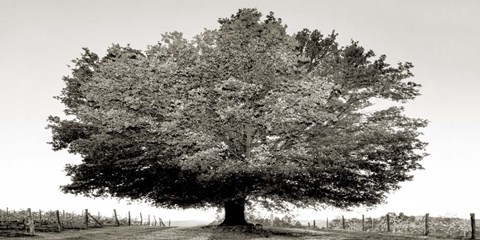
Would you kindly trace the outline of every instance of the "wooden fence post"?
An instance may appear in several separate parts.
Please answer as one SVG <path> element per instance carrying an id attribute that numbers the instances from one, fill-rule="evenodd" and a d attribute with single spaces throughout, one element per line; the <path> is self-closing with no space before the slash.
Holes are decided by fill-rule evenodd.
<path id="1" fill-rule="evenodd" d="M 85 224 L 85 229 L 88 229 L 89 220 L 88 215 L 88 209 L 85 209 L 85 220 L 84 218 Z"/>
<path id="2" fill-rule="evenodd" d="M 310 222 L 308 222 L 308 226 L 307 229 L 310 229 Z"/>
<path id="3" fill-rule="evenodd" d="M 166 226 L 162 219 L 159 217 L 158 216 L 159 226 L 164 226 L 165 227 Z"/>
<path id="4" fill-rule="evenodd" d="M 316 227 L 316 220 L 313 220 L 313 229 L 317 228 Z"/>
<path id="5" fill-rule="evenodd" d="M 476 228 L 475 217 L 475 213 L 470 213 L 471 227 L 471 239 L 476 239 Z"/>
<path id="6" fill-rule="evenodd" d="M 150 226 L 150 213 L 148 216 L 148 221 L 147 225 Z"/>
<path id="7" fill-rule="evenodd" d="M 362 213 L 362 231 L 365 231 L 365 217 Z"/>
<path id="8" fill-rule="evenodd" d="M 395 223 L 396 220 L 395 216 L 394 214 L 391 218 L 391 232 L 395 232 L 395 230 L 396 224 L 395 226 L 396 222 Z"/>
<path id="9" fill-rule="evenodd" d="M 169 220 L 168 225 L 170 228 L 171 224 L 171 221 Z"/>
<path id="10" fill-rule="evenodd" d="M 39 223 L 41 227 L 42 221 L 42 212 L 39 208 Z"/>
<path id="11" fill-rule="evenodd" d="M 60 218 L 59 210 L 56 210 L 56 221 L 57 229 L 60 233 L 62 231 L 62 227 L 61 223 Z"/>
<path id="12" fill-rule="evenodd" d="M 374 220 L 372 216 L 371 218 L 371 228 L 373 232 L 374 230 Z"/>
<path id="13" fill-rule="evenodd" d="M 140 225 L 143 225 L 143 217 L 141 211 L 140 214 Z"/>
<path id="14" fill-rule="evenodd" d="M 425 218 L 425 236 L 428 236 L 429 234 L 429 213 L 426 213 Z"/>
<path id="15" fill-rule="evenodd" d="M 9 210 L 7 206 L 6 211 L 6 222 L 10 221 L 9 220 L 9 215 L 8 217 L 9 213 Z M 8 224 L 7 223 L 7 225 L 8 225 Z"/>
<path id="16" fill-rule="evenodd" d="M 34 235 L 35 233 L 35 229 L 34 220 L 32 216 L 32 213 L 31 208 L 27 208 L 27 221 L 29 232 L 30 235 Z"/>
<path id="17" fill-rule="evenodd" d="M 128 226 L 131 226 L 131 218 L 130 211 L 128 211 Z"/>
<path id="18" fill-rule="evenodd" d="M 390 232 L 390 215 L 388 212 L 386 216 L 387 224 L 387 232 Z"/>
<path id="19" fill-rule="evenodd" d="M 330 228 L 329 227 L 329 221 L 327 217 L 326 222 L 326 229 Z"/>
<path id="20" fill-rule="evenodd" d="M 343 215 L 342 216 L 342 229 L 345 230 L 345 219 Z"/>
<path id="21" fill-rule="evenodd" d="M 121 226 L 120 225 L 117 215 L 116 209 L 114 209 L 114 216 L 115 222 L 117 226 Z"/>
<path id="22" fill-rule="evenodd" d="M 90 214 L 88 214 L 90 218 L 92 218 L 95 222 L 97 224 L 101 227 L 103 227 L 103 223 L 102 225 L 101 222 L 95 218 Z"/>

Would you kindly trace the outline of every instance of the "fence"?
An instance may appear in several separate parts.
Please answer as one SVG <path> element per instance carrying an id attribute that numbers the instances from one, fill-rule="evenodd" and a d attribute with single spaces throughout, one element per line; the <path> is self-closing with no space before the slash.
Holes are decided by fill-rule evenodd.
<path id="1" fill-rule="evenodd" d="M 109 226 L 119 226 L 124 225 L 128 226 L 135 225 L 162 226 L 166 226 L 160 217 L 157 217 L 149 214 L 147 218 L 143 219 L 142 213 L 140 213 L 140 219 L 132 219 L 130 211 L 123 218 L 118 215 L 116 210 L 114 208 L 112 217 L 101 216 L 99 212 L 94 217 L 88 209 L 86 209 L 80 214 L 71 213 L 57 210 L 53 211 L 45 211 L 39 210 L 35 212 L 29 208 L 25 210 L 15 211 L 11 211 L 7 208 L 4 210 L 0 209 L 0 231 L 24 231 L 31 235 L 34 235 L 36 231 L 60 232 L 67 229 L 78 229 L 99 228 Z"/>
<path id="2" fill-rule="evenodd" d="M 363 215 L 359 218 L 355 218 L 347 219 L 343 216 L 332 219 L 326 219 L 326 229 L 359 231 L 372 232 L 389 232 L 410 234 L 414 235 L 437 236 L 453 238 L 464 238 L 477 239 L 477 234 L 480 230 L 480 228 L 476 224 L 475 214 L 471 213 L 468 219 L 449 217 L 431 217 L 428 213 L 423 216 L 407 216 L 402 213 L 398 214 L 394 213 L 389 213 L 384 216 L 377 218 L 366 217 Z"/>

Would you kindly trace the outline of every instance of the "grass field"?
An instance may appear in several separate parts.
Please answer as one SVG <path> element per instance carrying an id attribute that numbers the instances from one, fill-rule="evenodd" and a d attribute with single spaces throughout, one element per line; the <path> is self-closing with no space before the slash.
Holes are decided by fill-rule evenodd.
<path id="1" fill-rule="evenodd" d="M 192 227 L 190 228 L 176 228 L 158 227 L 136 226 L 128 227 L 112 227 L 84 230 L 70 230 L 59 233 L 37 233 L 37 236 L 29 237 L 16 237 L 14 238 L 0 237 L 0 239 L 23 240 L 34 240 L 38 239 L 53 240 L 109 240 L 113 239 L 124 240 L 182 240 L 186 239 L 201 240 L 222 240 L 220 239 L 235 240 L 247 239 L 251 240 L 270 239 L 276 240 L 299 239 L 305 240 L 310 239 L 340 240 L 355 239 L 368 239 L 372 240 L 385 239 L 396 239 L 400 240 L 409 239 L 438 239 L 436 238 L 380 233 L 368 233 L 340 231 L 313 231 L 297 229 L 275 228 L 268 228 L 264 230 L 258 230 L 253 233 L 245 233 L 237 229 L 233 230 L 220 229 L 215 227 L 209 228 Z"/>

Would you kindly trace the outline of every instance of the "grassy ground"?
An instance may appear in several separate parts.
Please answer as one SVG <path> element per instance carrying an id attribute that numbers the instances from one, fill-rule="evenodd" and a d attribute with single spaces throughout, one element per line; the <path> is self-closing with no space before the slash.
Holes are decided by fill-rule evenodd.
<path id="1" fill-rule="evenodd" d="M 175 228 L 157 227 L 134 226 L 130 227 L 112 227 L 84 230 L 70 230 L 59 233 L 37 233 L 37 236 L 29 237 L 20 237 L 12 238 L 0 237 L 3 240 L 7 239 L 16 240 L 82 240 L 109 240 L 113 239 L 124 240 L 183 240 L 187 239 L 198 240 L 219 240 L 223 239 L 230 240 L 239 240 L 243 239 L 256 240 L 266 239 L 281 240 L 290 240 L 294 239 L 303 240 L 321 239 L 330 240 L 344 240 L 367 239 L 371 240 L 386 239 L 396 239 L 400 240 L 415 239 L 437 239 L 435 238 L 430 238 L 381 233 L 367 233 L 339 231 L 318 231 L 294 229 L 276 228 L 270 228 L 248 233 L 239 229 L 222 229 L 214 227 L 202 228 L 198 227 L 188 228 Z"/>

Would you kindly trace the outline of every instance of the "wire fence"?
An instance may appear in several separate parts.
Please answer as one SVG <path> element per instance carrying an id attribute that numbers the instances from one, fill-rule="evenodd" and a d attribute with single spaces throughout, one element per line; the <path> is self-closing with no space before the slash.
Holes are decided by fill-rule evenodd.
<path id="1" fill-rule="evenodd" d="M 360 218 L 353 218 L 347 219 L 342 216 L 332 219 L 326 221 L 326 228 L 334 230 L 367 231 L 365 232 L 389 232 L 406 234 L 444 237 L 453 238 L 465 238 L 476 239 L 477 234 L 480 230 L 480 228 L 476 223 L 475 214 L 471 213 L 470 218 L 448 217 L 433 217 L 426 213 L 424 216 L 407 216 L 402 213 L 389 213 L 378 218 L 365 217 L 363 214 Z"/>
<path id="2" fill-rule="evenodd" d="M 50 232 L 59 232 L 70 229 L 80 229 L 97 228 L 115 226 L 145 225 L 152 226 L 166 226 L 161 218 L 151 214 L 143 215 L 140 213 L 140 217 L 135 217 L 133 220 L 129 211 L 123 216 L 118 215 L 116 210 L 114 208 L 111 216 L 102 216 L 99 211 L 97 214 L 93 214 L 86 209 L 79 213 L 54 210 L 44 211 L 40 210 L 36 211 L 32 211 L 30 208 L 18 210 L 11 210 L 7 209 L 0 209 L 0 232 L 23 231 L 30 235 L 34 235 L 35 231 Z"/>

